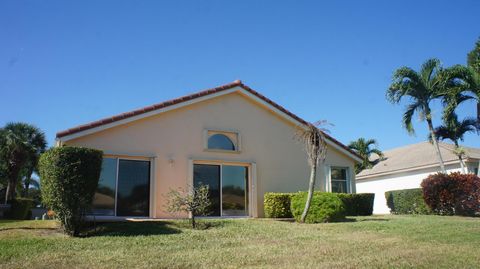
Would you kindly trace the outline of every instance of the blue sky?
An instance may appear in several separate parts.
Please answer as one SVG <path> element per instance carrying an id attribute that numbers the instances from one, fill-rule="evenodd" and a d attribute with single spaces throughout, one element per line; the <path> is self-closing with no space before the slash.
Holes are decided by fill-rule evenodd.
<path id="1" fill-rule="evenodd" d="M 403 105 L 391 105 L 384 98 L 394 69 L 404 65 L 417 69 L 428 58 L 437 57 L 447 66 L 466 63 L 466 55 L 480 36 L 479 21 L 480 1 L 192 1 L 16 1 L 5 0 L 0 2 L 0 125 L 13 121 L 23 121 L 35 124 L 46 132 L 50 145 L 54 143 L 55 132 L 74 126 L 240 79 L 246 84 L 310 122 L 324 118 L 335 125 L 329 128 L 333 136 L 345 143 L 360 137 L 377 139 L 382 150 L 425 140 L 427 132 L 425 122 L 415 121 L 416 136 L 409 136 L 401 124 Z M 460 116 L 476 114 L 474 102 L 460 107 Z M 464 145 L 480 147 L 480 136 L 473 134 L 467 136 Z M 434 124 L 439 125 L 441 109 L 437 103 L 434 107 Z"/>

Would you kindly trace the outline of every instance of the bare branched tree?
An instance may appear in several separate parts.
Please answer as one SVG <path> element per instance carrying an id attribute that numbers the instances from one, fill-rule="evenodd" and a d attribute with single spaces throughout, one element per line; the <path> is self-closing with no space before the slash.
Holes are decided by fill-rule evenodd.
<path id="1" fill-rule="evenodd" d="M 209 192 L 209 187 L 206 185 L 202 185 L 198 187 L 191 187 L 189 192 L 183 189 L 175 190 L 171 190 L 167 195 L 168 200 L 167 203 L 167 211 L 172 213 L 183 212 L 189 213 L 191 222 L 192 228 L 196 228 L 196 222 L 195 217 L 209 214 L 208 209 L 210 205 Z"/>
<path id="2" fill-rule="evenodd" d="M 295 136 L 297 140 L 303 143 L 307 154 L 307 158 L 309 165 L 311 169 L 309 183 L 308 194 L 307 199 L 304 210 L 301 217 L 301 223 L 305 222 L 305 220 L 308 214 L 313 196 L 315 184 L 317 169 L 319 162 L 323 163 L 326 157 L 327 149 L 325 139 L 324 132 L 328 132 L 328 130 L 320 127 L 328 123 L 325 121 L 319 121 L 312 124 L 308 124 L 307 126 L 302 126 L 298 128 Z"/>

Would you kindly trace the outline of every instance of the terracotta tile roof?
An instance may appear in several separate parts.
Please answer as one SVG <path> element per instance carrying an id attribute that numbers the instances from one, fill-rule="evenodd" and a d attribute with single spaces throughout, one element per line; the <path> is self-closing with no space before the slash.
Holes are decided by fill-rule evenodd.
<path id="1" fill-rule="evenodd" d="M 212 94 L 228 90 L 238 86 L 266 102 L 294 119 L 302 124 L 307 124 L 309 123 L 258 92 L 243 84 L 239 79 L 234 82 L 213 88 L 205 90 L 189 95 L 184 96 L 138 109 L 95 121 L 58 132 L 55 137 L 59 138 L 97 127 L 135 116 L 181 103 Z M 357 157 L 360 158 L 355 152 L 328 134 L 324 133 L 327 139 L 328 139 Z"/>

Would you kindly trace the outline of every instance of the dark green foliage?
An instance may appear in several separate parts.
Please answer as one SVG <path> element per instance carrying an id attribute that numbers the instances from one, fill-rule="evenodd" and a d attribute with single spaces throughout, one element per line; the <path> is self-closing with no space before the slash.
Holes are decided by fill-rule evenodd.
<path id="1" fill-rule="evenodd" d="M 387 201 L 387 206 L 389 207 L 392 214 L 430 214 L 430 210 L 424 202 L 422 189 L 418 188 L 416 189 L 410 189 L 391 191 L 385 192 L 385 197 Z"/>
<path id="2" fill-rule="evenodd" d="M 468 53 L 467 60 L 467 64 L 479 74 L 480 74 L 480 38 L 476 43 L 474 49 Z"/>
<path id="3" fill-rule="evenodd" d="M 423 195 L 425 202 L 436 214 L 445 215 L 479 216 L 480 216 L 480 178 L 473 174 L 463 174 L 456 172 L 447 175 L 447 174 L 440 173 L 431 175 L 424 179 L 421 184 L 423 191 Z"/>
<path id="4" fill-rule="evenodd" d="M 346 212 L 344 205 L 342 201 L 337 195 L 333 193 L 319 192 L 315 192 L 313 195 L 311 206 L 308 212 L 308 214 L 305 220 L 306 223 L 319 223 L 341 221 L 345 219 Z M 307 198 L 307 192 L 299 192 L 292 197 L 291 202 L 291 208 L 292 214 L 297 221 L 301 221 L 301 216 L 303 212 Z"/>
<path id="5" fill-rule="evenodd" d="M 355 141 L 350 142 L 348 147 L 356 152 L 363 159 L 362 163 L 357 163 L 355 166 L 355 173 L 357 174 L 361 172 L 362 170 L 371 168 L 383 158 L 383 154 L 380 150 L 376 148 L 378 142 L 374 139 L 370 139 L 360 138 Z M 378 157 L 371 161 L 371 155 L 374 154 Z"/>
<path id="6" fill-rule="evenodd" d="M 56 213 L 56 216 L 60 221 L 66 233 L 70 235 L 77 236 L 83 221 L 83 215 L 90 208 L 95 191 L 97 187 L 102 163 L 102 151 L 98 150 L 78 147 L 58 147 L 49 150 L 41 156 L 39 164 L 39 170 L 41 178 L 41 187 L 42 200 L 45 205 Z"/>
<path id="7" fill-rule="evenodd" d="M 365 216 L 372 215 L 373 211 L 373 207 L 375 195 L 374 193 L 349 194 L 345 193 L 337 193 L 336 195 L 341 199 L 344 204 L 346 211 L 346 216 Z"/>
<path id="8" fill-rule="evenodd" d="M 291 204 L 291 199 L 294 195 L 294 193 L 273 193 L 265 193 L 264 198 L 264 212 L 266 218 L 292 218 L 291 208 L 290 210 Z"/>
<path id="9" fill-rule="evenodd" d="M 17 197 L 17 198 L 11 201 L 11 208 L 8 217 L 12 219 L 22 220 L 29 219 L 31 215 L 31 211 L 30 211 L 34 206 L 34 201 L 33 199 Z"/>
<path id="10" fill-rule="evenodd" d="M 29 181 L 30 178 L 37 165 L 38 156 L 43 153 L 46 147 L 46 141 L 44 133 L 36 127 L 30 124 L 18 122 L 11 122 L 13 123 L 8 123 L 2 128 L 0 128 L 0 175 L 5 178 L 0 180 L 0 185 L 7 185 L 5 200 L 6 203 L 15 198 L 16 190 L 20 177 L 27 176 Z"/>

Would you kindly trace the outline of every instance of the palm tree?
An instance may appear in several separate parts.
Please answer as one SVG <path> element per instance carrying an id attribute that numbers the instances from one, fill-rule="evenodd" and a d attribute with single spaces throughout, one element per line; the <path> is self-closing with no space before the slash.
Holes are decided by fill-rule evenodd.
<path id="1" fill-rule="evenodd" d="M 6 168 L 7 187 L 6 191 L 5 200 L 6 203 L 15 196 L 15 191 L 20 175 L 21 170 L 24 169 L 24 166 L 28 161 L 38 157 L 46 149 L 46 141 L 44 133 L 39 129 L 32 125 L 24 123 L 8 123 L 5 127 L 0 130 L 0 141 L 1 145 L 0 150 L 0 160 Z"/>
<path id="2" fill-rule="evenodd" d="M 355 141 L 353 141 L 347 146 L 351 149 L 354 150 L 357 154 L 361 156 L 364 162 L 355 165 L 355 169 L 356 175 L 364 169 L 371 168 L 377 161 L 371 161 L 370 158 L 371 154 L 375 154 L 378 155 L 379 159 L 383 157 L 383 153 L 379 149 L 375 148 L 371 148 L 371 146 L 377 146 L 377 141 L 374 139 L 370 139 L 360 138 Z"/>
<path id="3" fill-rule="evenodd" d="M 469 100 L 477 100 L 477 120 L 480 121 L 480 115 L 479 111 L 480 107 L 480 73 L 478 73 L 471 67 L 456 65 L 446 69 L 442 73 L 442 80 L 446 88 L 450 90 L 443 96 L 442 101 L 445 108 L 443 114 L 444 122 L 455 113 L 455 109 L 462 103 Z"/>
<path id="4" fill-rule="evenodd" d="M 324 161 L 326 157 L 326 151 L 327 149 L 323 131 L 327 132 L 329 131 L 323 128 L 318 128 L 322 125 L 326 124 L 326 121 L 319 121 L 313 124 L 309 124 L 305 127 L 300 127 L 297 129 L 296 138 L 304 144 L 307 155 L 307 159 L 311 169 L 309 181 L 309 185 L 307 199 L 304 210 L 302 214 L 300 222 L 304 223 L 308 214 L 313 196 L 318 163 Z"/>
<path id="5" fill-rule="evenodd" d="M 407 67 L 401 67 L 394 72 L 392 83 L 387 91 L 387 100 L 397 105 L 402 99 L 406 98 L 411 101 L 403 115 L 403 125 L 410 134 L 414 134 L 414 129 L 412 123 L 412 117 L 416 112 L 420 114 L 422 118 L 426 120 L 433 143 L 436 150 L 442 173 L 446 172 L 443 160 L 434 131 L 432 119 L 432 114 L 430 106 L 431 101 L 442 97 L 448 89 L 446 83 L 442 82 L 443 77 L 439 75 L 442 71 L 441 62 L 437 59 L 428 59 L 422 66 L 419 72 Z"/>
<path id="6" fill-rule="evenodd" d="M 463 161 L 463 157 L 465 153 L 464 149 L 459 146 L 459 141 L 463 141 L 465 134 L 469 132 L 474 132 L 479 130 L 479 128 L 477 120 L 473 118 L 467 118 L 459 122 L 457 115 L 453 114 L 445 123 L 446 124 L 433 129 L 437 139 L 442 140 L 448 139 L 452 141 L 455 145 L 454 153 L 459 157 L 462 173 L 466 173 L 465 166 Z M 432 140 L 431 136 L 429 140 Z"/>

